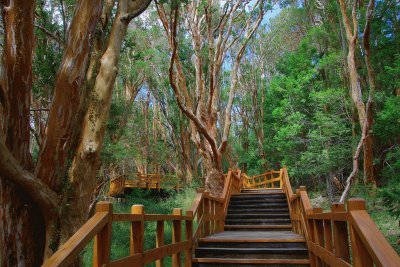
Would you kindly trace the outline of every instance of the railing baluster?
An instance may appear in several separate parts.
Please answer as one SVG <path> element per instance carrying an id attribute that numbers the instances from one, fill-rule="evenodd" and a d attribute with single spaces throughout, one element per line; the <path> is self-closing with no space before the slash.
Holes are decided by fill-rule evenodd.
<path id="1" fill-rule="evenodd" d="M 95 236 L 94 245 L 93 263 L 93 267 L 100 267 L 104 265 L 108 266 L 110 263 L 111 240 L 112 226 L 112 204 L 108 202 L 99 202 L 96 206 L 96 212 L 108 212 L 108 222 L 100 232 Z"/>
<path id="2" fill-rule="evenodd" d="M 210 215 L 210 205 L 209 192 L 204 192 L 204 214 L 203 212 L 204 217 L 207 217 Z M 207 220 L 204 220 L 204 235 L 206 236 L 210 235 L 210 222 L 209 218 L 205 219 Z"/>
<path id="3" fill-rule="evenodd" d="M 340 258 L 347 262 L 349 262 L 350 259 L 349 246 L 348 234 L 347 221 L 339 221 L 335 220 L 335 214 L 340 213 L 344 213 L 346 212 L 344 204 L 338 203 L 334 203 L 331 207 L 332 214 L 333 228 L 334 250 L 335 256 L 339 257 Z"/>
<path id="4" fill-rule="evenodd" d="M 324 220 L 324 233 L 325 247 L 329 252 L 333 252 L 332 235 L 332 229 L 331 220 Z"/>
<path id="5" fill-rule="evenodd" d="M 156 248 L 158 248 L 164 246 L 164 221 L 157 221 L 156 238 Z M 156 267 L 163 267 L 164 265 L 164 259 L 161 259 L 156 261 Z"/>
<path id="6" fill-rule="evenodd" d="M 172 242 L 173 244 L 181 242 L 182 228 L 182 224 L 181 220 L 173 220 L 172 238 Z M 177 254 L 172 254 L 172 266 L 176 267 L 180 267 L 181 265 L 181 253 L 175 253 Z M 178 208 L 174 208 L 172 214 L 181 216 L 182 214 L 182 209 Z"/>
<path id="7" fill-rule="evenodd" d="M 324 237 L 324 229 L 323 220 L 317 220 L 319 219 L 315 220 L 314 219 L 315 243 L 318 245 L 322 247 L 324 247 L 325 242 Z M 317 208 L 313 208 L 313 213 L 316 214 L 321 214 L 323 213 L 323 209 L 318 207 L 319 208 L 315 207 Z M 324 262 L 318 257 L 317 259 L 318 263 L 318 266 L 325 266 Z"/>
<path id="8" fill-rule="evenodd" d="M 363 242 L 354 228 L 351 224 L 349 225 L 350 231 L 350 235 L 352 255 L 353 265 L 355 267 L 368 267 L 373 266 L 373 261 L 370 255 Z M 352 198 L 347 203 L 347 208 L 348 212 L 353 211 L 362 210 L 366 210 L 365 200 L 361 199 Z"/>

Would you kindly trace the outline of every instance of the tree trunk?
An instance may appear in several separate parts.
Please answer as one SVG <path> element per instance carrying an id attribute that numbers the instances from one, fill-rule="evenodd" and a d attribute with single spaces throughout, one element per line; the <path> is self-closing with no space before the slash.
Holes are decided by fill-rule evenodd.
<path id="1" fill-rule="evenodd" d="M 365 53 L 365 60 L 367 68 L 368 76 L 368 80 L 370 89 L 366 112 L 367 119 L 366 130 L 367 136 L 365 140 L 364 147 L 364 169 L 365 183 L 368 184 L 376 185 L 376 180 L 374 175 L 373 154 L 373 142 L 372 129 L 373 125 L 374 103 L 374 97 L 376 88 L 375 83 L 375 76 L 371 61 L 370 37 L 371 29 L 371 21 L 373 13 L 375 2 L 374 0 L 370 0 L 367 8 L 366 15 L 366 23 L 363 36 L 363 41 Z"/>
<path id="2" fill-rule="evenodd" d="M 347 14 L 347 8 L 344 0 L 339 0 L 344 25 L 348 42 L 348 52 L 347 61 L 350 78 L 351 90 L 351 96 L 358 113 L 359 124 L 362 132 L 366 134 L 363 138 L 364 142 L 363 146 L 364 158 L 364 180 L 366 184 L 371 183 L 375 184 L 373 169 L 373 139 L 369 132 L 371 125 L 368 124 L 372 122 L 372 99 L 375 87 L 374 81 L 371 75 L 371 66 L 369 60 L 369 28 L 368 23 L 371 17 L 368 18 L 368 13 L 367 15 L 366 36 L 364 36 L 364 46 L 367 42 L 366 51 L 366 60 L 370 84 L 369 105 L 370 110 L 366 109 L 365 105 L 362 99 L 362 93 L 356 63 L 356 53 L 358 33 L 358 23 L 356 13 L 356 9 L 357 1 L 354 1 L 352 9 L 352 18 L 353 30 L 351 27 L 351 23 Z M 371 90 L 372 92 L 372 98 L 371 95 Z"/>
<path id="3" fill-rule="evenodd" d="M 22 166 L 27 169 L 32 169 L 32 164 L 29 152 L 30 132 L 29 118 L 32 78 L 32 52 L 34 41 L 33 33 L 35 1 L 2 1 L 3 11 L 3 17 L 5 28 L 3 57 L 4 55 L 4 64 L 1 76 L 1 90 L 4 97 L 3 109 L 1 111 L 0 118 L 7 148 Z M 4 177 L 0 177 L 0 265 L 5 267 L 22 266 L 40 266 L 43 257 L 45 225 L 41 211 L 25 190 L 21 189 L 15 184 L 9 181 Z"/>
<path id="4" fill-rule="evenodd" d="M 118 70 L 118 60 L 120 53 L 122 42 L 125 36 L 129 22 L 135 17 L 139 15 L 147 8 L 151 1 L 150 0 L 136 1 L 120 0 L 118 7 L 117 14 L 112 27 L 107 47 L 100 61 L 99 73 L 97 75 L 94 87 L 83 122 L 80 141 L 69 172 L 69 182 L 75 190 L 69 193 L 65 198 L 69 200 L 69 207 L 63 215 L 64 220 L 61 229 L 61 241 L 63 242 L 79 229 L 80 226 L 86 221 L 88 213 L 88 209 L 91 202 L 92 195 L 96 185 L 96 176 L 98 168 L 100 164 L 100 152 L 103 144 L 106 126 L 107 121 L 111 104 L 112 91 Z"/>

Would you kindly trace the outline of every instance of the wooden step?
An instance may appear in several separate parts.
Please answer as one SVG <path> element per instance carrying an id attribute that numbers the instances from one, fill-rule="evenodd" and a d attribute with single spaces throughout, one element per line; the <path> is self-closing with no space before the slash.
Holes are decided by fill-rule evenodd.
<path id="1" fill-rule="evenodd" d="M 251 208 L 249 209 L 255 208 L 259 209 L 266 208 L 283 208 L 288 207 L 288 206 L 287 202 L 271 203 L 267 203 L 261 202 L 263 203 L 246 204 L 236 203 L 230 203 L 228 207 L 228 208 L 233 209 L 240 209 L 240 208 L 244 209 Z"/>
<path id="2" fill-rule="evenodd" d="M 282 199 L 276 198 L 254 198 L 249 199 L 247 198 L 243 199 L 239 198 L 238 198 L 231 199 L 230 204 L 230 205 L 239 203 L 246 204 L 251 204 L 256 203 L 254 204 L 267 203 L 287 203 L 287 202 L 286 198 L 280 198 Z"/>
<path id="3" fill-rule="evenodd" d="M 233 219 L 238 218 L 242 219 L 243 218 L 260 218 L 258 219 L 267 218 L 290 218 L 290 214 L 288 213 L 264 213 L 266 214 L 260 213 L 253 213 L 255 214 L 249 213 L 243 213 L 231 214 L 232 213 L 228 214 L 226 218 L 227 220 L 232 218 Z"/>
<path id="4" fill-rule="evenodd" d="M 257 192 L 274 193 L 283 193 L 282 189 L 276 188 L 254 188 L 252 189 L 241 189 L 241 193 L 252 192 Z"/>
<path id="5" fill-rule="evenodd" d="M 307 248 L 257 248 L 252 246 L 250 247 L 242 248 L 220 247 L 200 247 L 195 250 L 195 258 L 235 258 L 258 259 L 308 259 L 308 252 Z"/>
<path id="6" fill-rule="evenodd" d="M 234 231 L 234 230 L 238 231 L 238 230 L 242 231 L 257 230 L 266 230 L 264 231 L 271 230 L 275 230 L 275 231 L 279 230 L 286 231 L 291 229 L 292 228 L 291 224 L 286 224 L 278 225 L 280 224 L 276 224 L 274 225 L 225 225 L 225 230 L 229 230 Z"/>
<path id="7" fill-rule="evenodd" d="M 281 191 L 269 191 L 271 192 L 265 191 L 248 191 L 246 192 L 241 192 L 236 194 L 232 194 L 232 196 L 236 197 L 237 196 L 249 196 L 266 195 L 278 195 L 276 196 L 287 195 Z"/>
<path id="8" fill-rule="evenodd" d="M 227 218 L 225 222 L 225 224 L 230 225 L 287 225 L 291 223 L 291 222 L 290 218 L 267 218 L 269 219 L 261 218 L 245 218 L 237 219 Z"/>
<path id="9" fill-rule="evenodd" d="M 291 265 L 295 264 L 300 265 L 307 265 L 311 262 L 307 259 L 247 259 L 227 258 L 193 258 L 192 261 L 194 263 L 207 263 L 228 264 L 241 264 L 241 266 L 243 266 L 242 264 L 264 264 L 268 265 L 275 264 L 280 264 Z"/>
<path id="10" fill-rule="evenodd" d="M 228 206 L 228 214 L 255 214 L 259 213 L 263 214 L 276 213 L 289 212 L 289 211 L 288 207 L 284 207 L 276 208 L 272 207 L 268 208 L 253 208 L 241 209 L 237 209 Z"/>
<path id="11" fill-rule="evenodd" d="M 238 194 L 232 194 L 231 199 L 245 199 L 270 198 L 286 199 L 286 194 L 282 193 L 264 194 L 245 193 L 242 193 Z"/>
<path id="12" fill-rule="evenodd" d="M 257 243 L 294 242 L 305 242 L 305 238 L 291 231 L 243 231 L 226 231 L 218 233 L 199 239 L 199 242 L 220 243 L 224 242 L 237 243 Z"/>

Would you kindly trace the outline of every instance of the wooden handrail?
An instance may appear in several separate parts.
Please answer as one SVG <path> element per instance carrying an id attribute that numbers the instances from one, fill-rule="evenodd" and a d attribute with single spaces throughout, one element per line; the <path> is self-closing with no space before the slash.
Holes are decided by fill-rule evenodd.
<path id="1" fill-rule="evenodd" d="M 330 212 L 323 212 L 321 208 L 313 208 L 311 204 L 305 187 L 301 187 L 293 193 L 286 167 L 281 168 L 282 185 L 282 189 L 286 194 L 288 201 L 292 223 L 293 231 L 304 236 L 305 236 L 310 253 L 310 260 L 311 266 L 346 266 L 369 267 L 375 266 L 390 267 L 400 266 L 400 259 L 398 255 L 379 230 L 367 212 L 366 209 L 365 201 L 361 199 L 350 199 L 347 203 L 347 210 L 344 204 L 338 203 L 333 204 Z"/>
<path id="2" fill-rule="evenodd" d="M 208 192 L 199 189 L 190 209 L 183 215 L 181 209 L 175 209 L 171 215 L 157 214 L 145 214 L 143 205 L 133 205 L 131 214 L 122 214 L 112 213 L 112 203 L 103 202 L 97 203 L 95 215 L 52 256 L 42 266 L 67 266 L 74 262 L 80 251 L 95 237 L 94 247 L 93 266 L 140 266 L 156 261 L 158 266 L 163 266 L 164 257 L 172 256 L 172 265 L 181 267 L 181 253 L 185 254 L 185 266 L 191 266 L 192 250 L 197 248 L 198 239 L 223 230 L 227 207 L 232 194 L 239 193 L 242 188 L 265 188 L 269 181 L 279 182 L 280 187 L 266 187 L 272 189 L 281 188 L 287 197 L 293 231 L 305 237 L 310 253 L 310 266 L 348 266 L 367 267 L 371 266 L 394 267 L 400 266 L 400 258 L 384 237 L 365 210 L 365 201 L 361 199 L 350 199 L 347 204 L 347 210 L 344 204 L 336 203 L 332 205 L 331 212 L 323 212 L 321 208 L 313 208 L 311 204 L 305 187 L 301 187 L 293 193 L 286 166 L 279 171 L 272 171 L 256 176 L 250 177 L 240 171 L 229 170 L 225 177 L 225 181 L 222 194 L 219 198 L 210 196 Z M 110 261 L 111 237 L 112 222 L 126 222 L 131 223 L 131 243 L 130 256 L 114 261 Z M 157 237 L 156 248 L 144 252 L 144 222 L 157 222 Z M 173 243 L 168 245 L 164 245 L 164 225 L 165 221 L 171 221 L 173 226 Z M 185 241 L 181 234 L 184 228 Z"/>
<path id="3" fill-rule="evenodd" d="M 79 254 L 94 237 L 94 244 L 93 267 L 108 266 L 118 267 L 123 266 L 141 266 L 156 261 L 158 266 L 163 266 L 164 257 L 172 256 L 172 264 L 177 267 L 181 267 L 181 253 L 185 254 L 184 266 L 191 266 L 192 251 L 197 245 L 198 239 L 223 230 L 225 217 L 225 209 L 231 195 L 239 192 L 243 185 L 243 180 L 240 171 L 229 171 L 225 176 L 225 183 L 222 197 L 214 197 L 204 190 L 198 190 L 191 208 L 183 215 L 181 209 L 174 209 L 172 214 L 145 214 L 143 205 L 134 205 L 130 214 L 112 213 L 112 204 L 107 202 L 101 202 L 96 205 L 96 212 L 93 217 L 78 230 L 57 252 L 44 262 L 43 266 L 67 266 L 74 262 Z M 110 261 L 112 222 L 126 222 L 131 224 L 130 256 L 114 261 Z M 156 243 L 156 248 L 144 252 L 144 222 L 157 222 Z M 164 245 L 164 224 L 167 220 L 173 223 L 173 233 L 172 244 Z M 184 229 L 185 235 L 184 241 L 181 234 Z M 121 181 L 113 179 L 114 184 Z"/>

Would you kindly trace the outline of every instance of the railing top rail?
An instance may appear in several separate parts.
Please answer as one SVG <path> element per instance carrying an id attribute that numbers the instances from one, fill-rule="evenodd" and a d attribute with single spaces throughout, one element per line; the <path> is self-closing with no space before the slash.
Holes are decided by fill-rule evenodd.
<path id="1" fill-rule="evenodd" d="M 96 212 L 69 240 L 61 246 L 59 250 L 52 255 L 48 260 L 44 262 L 43 267 L 60 266 L 67 266 L 73 263 L 75 259 L 79 254 L 81 250 L 85 248 L 85 247 L 94 237 L 106 224 L 108 220 L 109 212 Z"/>

